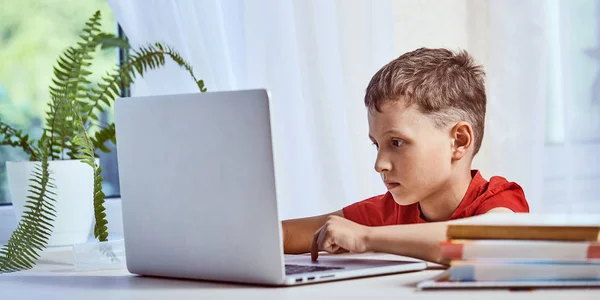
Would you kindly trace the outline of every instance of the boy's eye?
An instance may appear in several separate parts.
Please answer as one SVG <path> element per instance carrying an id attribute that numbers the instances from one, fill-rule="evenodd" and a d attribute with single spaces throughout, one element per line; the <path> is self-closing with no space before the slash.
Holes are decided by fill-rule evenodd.
<path id="1" fill-rule="evenodd" d="M 396 140 L 392 140 L 392 145 L 396 147 L 398 147 L 404 144 L 404 142 L 400 140 L 394 139 Z"/>
<path id="2" fill-rule="evenodd" d="M 377 143 L 376 142 L 372 142 L 372 146 L 373 144 L 378 150 L 379 147 Z"/>

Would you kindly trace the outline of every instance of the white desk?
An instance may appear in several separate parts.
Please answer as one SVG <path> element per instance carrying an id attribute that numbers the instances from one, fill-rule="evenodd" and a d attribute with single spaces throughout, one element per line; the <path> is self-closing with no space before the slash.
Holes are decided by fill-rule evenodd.
<path id="1" fill-rule="evenodd" d="M 425 299 L 462 300 L 469 299 L 486 300 L 499 299 L 504 300 L 511 299 L 600 299 L 600 289 L 565 289 L 522 291 L 496 290 L 424 291 L 417 291 L 415 287 L 417 282 L 436 276 L 441 270 L 429 270 L 402 274 L 341 281 L 293 287 L 274 288 L 184 280 L 154 278 L 135 276 L 123 270 L 84 272 L 75 272 L 72 263 L 71 252 L 63 250 L 50 250 L 45 252 L 34 269 L 21 272 L 0 275 L 0 299 L 70 299 L 85 300 L 100 299 L 104 300 L 125 299 L 300 299 L 326 299 L 330 300 L 357 299 Z"/>

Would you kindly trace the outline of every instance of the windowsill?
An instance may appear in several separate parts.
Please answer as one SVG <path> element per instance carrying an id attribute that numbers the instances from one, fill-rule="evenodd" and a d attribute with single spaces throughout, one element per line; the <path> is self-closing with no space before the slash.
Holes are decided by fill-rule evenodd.
<path id="1" fill-rule="evenodd" d="M 121 198 L 107 198 L 105 202 L 109 232 L 109 236 L 123 236 L 123 226 L 121 208 Z M 17 223 L 16 221 L 14 209 L 12 205 L 4 205 L 0 207 L 0 247 L 6 244 L 12 233 L 16 228 Z M 93 234 L 91 231 L 91 238 L 93 238 Z"/>

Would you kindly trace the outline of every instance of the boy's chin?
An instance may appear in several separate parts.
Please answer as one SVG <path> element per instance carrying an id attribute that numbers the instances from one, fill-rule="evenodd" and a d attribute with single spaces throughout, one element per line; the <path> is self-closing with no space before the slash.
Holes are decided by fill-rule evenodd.
<path id="1" fill-rule="evenodd" d="M 402 206 L 406 206 L 411 205 L 418 202 L 418 199 L 415 199 L 415 197 L 411 197 L 405 194 L 390 192 L 394 199 L 396 203 Z"/>

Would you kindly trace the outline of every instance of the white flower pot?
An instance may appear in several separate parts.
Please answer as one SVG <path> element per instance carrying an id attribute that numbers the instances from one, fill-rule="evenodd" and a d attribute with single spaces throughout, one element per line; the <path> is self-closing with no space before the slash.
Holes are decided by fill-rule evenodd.
<path id="1" fill-rule="evenodd" d="M 56 213 L 53 230 L 49 240 L 48 246 L 64 246 L 87 242 L 89 237 L 94 220 L 93 205 L 93 169 L 88 165 L 78 160 L 55 160 L 49 162 L 49 170 L 56 186 L 56 196 L 50 195 L 55 199 L 54 206 Z M 30 179 L 36 165 L 42 166 L 40 162 L 21 161 L 21 162 L 6 162 L 9 190 L 18 223 L 21 218 L 29 191 Z"/>

